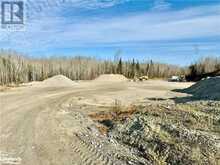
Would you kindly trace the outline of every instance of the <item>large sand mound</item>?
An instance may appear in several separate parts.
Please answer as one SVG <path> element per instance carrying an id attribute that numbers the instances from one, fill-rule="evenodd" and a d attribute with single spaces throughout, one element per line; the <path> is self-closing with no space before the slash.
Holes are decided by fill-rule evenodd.
<path id="1" fill-rule="evenodd" d="M 202 80 L 188 88 L 183 90 L 185 92 L 197 97 L 209 99 L 213 99 L 220 100 L 220 77 L 214 77 L 216 78 L 211 78 L 203 80 Z"/>
<path id="2" fill-rule="evenodd" d="M 103 74 L 105 75 L 100 75 L 99 77 L 94 80 L 97 82 L 124 82 L 129 80 L 124 76 L 119 74 Z"/>
<path id="3" fill-rule="evenodd" d="M 41 83 L 42 86 L 53 87 L 59 87 L 63 86 L 62 87 L 68 86 L 72 86 L 77 83 L 74 82 L 70 79 L 62 75 L 57 75 L 55 76 L 54 76 L 45 80 Z"/>

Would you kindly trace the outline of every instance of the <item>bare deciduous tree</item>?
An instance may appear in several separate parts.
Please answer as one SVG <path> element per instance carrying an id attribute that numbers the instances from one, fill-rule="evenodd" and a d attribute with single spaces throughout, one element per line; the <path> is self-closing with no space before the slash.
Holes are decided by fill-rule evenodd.
<path id="1" fill-rule="evenodd" d="M 134 76 L 142 76 L 146 75 L 152 78 L 167 78 L 173 75 L 181 75 L 186 74 L 187 69 L 172 65 L 165 64 L 159 63 L 155 63 L 151 60 L 152 61 L 141 62 L 134 59 L 131 61 L 123 61 L 121 58 L 119 61 L 103 60 L 98 60 L 93 58 L 83 57 L 63 57 L 41 58 L 43 59 L 25 57 L 14 52 L 5 52 L 1 51 L 0 54 L 0 84 L 5 85 L 13 83 L 17 84 L 26 82 L 35 81 L 40 81 L 52 76 L 60 74 L 64 75 L 68 77 L 73 80 L 90 80 L 95 78 L 101 74 L 114 74 L 119 73 L 124 75 L 128 78 L 134 78 Z M 196 72 L 208 72 L 220 67 L 219 59 L 208 58 L 195 65 Z"/>

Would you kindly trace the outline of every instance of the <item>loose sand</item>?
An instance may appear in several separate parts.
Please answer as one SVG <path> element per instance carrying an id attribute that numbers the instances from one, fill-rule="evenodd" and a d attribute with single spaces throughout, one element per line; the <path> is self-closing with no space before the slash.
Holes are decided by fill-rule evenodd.
<path id="1" fill-rule="evenodd" d="M 110 81 L 119 81 L 113 83 L 94 83 L 97 81 L 79 82 L 74 87 L 74 82 L 64 76 L 58 75 L 38 83 L 41 88 L 38 88 L 38 85 L 28 86 L 4 92 L 0 92 L 0 164 L 41 165 L 65 165 L 69 165 L 96 164 L 100 165 L 121 164 L 116 162 L 114 158 L 109 156 L 109 151 L 114 152 L 115 144 L 110 143 L 105 149 L 101 148 L 107 141 L 99 135 L 94 123 L 88 116 L 88 114 L 109 110 L 110 107 L 114 106 L 117 99 L 119 103 L 128 105 L 135 103 L 145 103 L 149 101 L 145 98 L 171 98 L 179 96 L 180 94 L 170 91 L 177 88 L 177 84 L 163 81 L 147 81 L 142 83 L 138 82 L 123 82 L 127 79 L 120 75 L 104 75 L 99 77 L 97 82 L 101 80 Z M 179 83 L 178 88 L 184 88 L 189 87 L 186 83 Z M 85 138 L 93 139 L 92 141 L 83 139 Z M 12 161 L 17 159 L 17 162 Z"/>
<path id="2" fill-rule="evenodd" d="M 68 86 L 72 86 L 76 84 L 75 82 L 74 82 L 70 79 L 62 75 L 58 75 L 54 76 L 45 80 L 40 84 L 41 86 L 52 87 L 61 87 L 61 86 L 63 87 Z"/>
<path id="3" fill-rule="evenodd" d="M 102 75 L 101 75 L 93 81 L 100 82 L 125 82 L 129 80 L 124 76 L 119 74 L 104 74 Z"/>

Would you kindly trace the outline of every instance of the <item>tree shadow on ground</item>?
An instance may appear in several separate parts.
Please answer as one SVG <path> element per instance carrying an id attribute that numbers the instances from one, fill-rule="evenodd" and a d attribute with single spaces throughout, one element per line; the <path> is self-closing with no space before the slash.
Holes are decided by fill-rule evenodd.
<path id="1" fill-rule="evenodd" d="M 180 93 L 189 94 L 189 96 L 181 97 L 175 97 L 170 99 L 172 100 L 176 103 L 185 103 L 195 101 L 220 101 L 220 100 L 214 99 L 209 97 L 205 98 L 207 97 L 202 97 L 196 96 L 191 92 L 189 92 L 185 89 L 175 89 L 171 91 Z"/>
<path id="2" fill-rule="evenodd" d="M 185 97 L 179 97 L 169 98 L 172 100 L 177 104 L 180 103 L 185 103 L 195 101 L 200 101 L 205 99 L 200 99 L 193 96 L 187 96 Z"/>

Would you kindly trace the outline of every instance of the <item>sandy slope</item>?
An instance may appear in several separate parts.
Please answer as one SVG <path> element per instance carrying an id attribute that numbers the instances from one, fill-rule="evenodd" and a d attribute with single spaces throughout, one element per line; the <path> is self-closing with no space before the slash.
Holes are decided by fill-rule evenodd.
<path id="1" fill-rule="evenodd" d="M 107 152 L 95 148 L 93 144 L 84 142 L 79 136 L 85 134 L 93 137 L 97 134 L 95 128 L 93 127 L 94 123 L 86 115 L 92 111 L 98 111 L 100 108 L 109 106 L 113 104 L 115 99 L 121 100 L 124 104 L 128 104 L 142 100 L 147 97 L 167 97 L 181 96 L 182 95 L 170 91 L 175 88 L 184 88 L 190 85 L 186 83 L 169 83 L 162 81 L 150 81 L 145 83 L 136 83 L 130 82 L 107 84 L 83 82 L 77 86 L 55 87 L 49 87 L 41 88 L 29 87 L 19 88 L 0 93 L 0 164 L 45 165 L 68 165 L 75 164 L 80 165 L 89 164 L 117 164 L 114 160 L 114 158 L 108 157 Z"/>
<path id="2" fill-rule="evenodd" d="M 58 87 L 73 86 L 77 84 L 77 83 L 74 82 L 68 78 L 62 75 L 57 75 L 55 76 L 54 76 L 43 81 L 41 84 L 43 87 L 49 87 L 47 86 L 52 87 Z"/>

